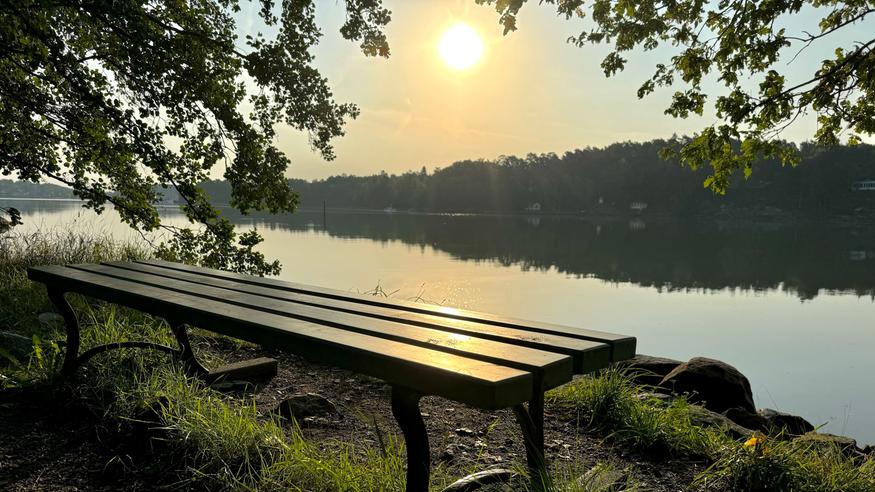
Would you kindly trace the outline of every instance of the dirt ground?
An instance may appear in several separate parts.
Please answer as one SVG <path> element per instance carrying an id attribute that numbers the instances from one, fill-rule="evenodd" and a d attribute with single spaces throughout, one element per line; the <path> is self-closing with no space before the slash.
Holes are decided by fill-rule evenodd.
<path id="1" fill-rule="evenodd" d="M 113 429 L 69 395 L 58 391 L 14 391 L 0 394 L 0 491 L 133 491 L 180 488 L 190 490 L 191 484 L 180 481 L 185 479 L 183 459 L 155 446 L 148 436 L 123 426 Z M 205 349 L 233 353 L 234 360 L 265 356 L 278 358 L 280 365 L 279 375 L 262 385 L 227 389 L 229 398 L 249 399 L 254 395 L 260 412 L 268 412 L 287 396 L 304 393 L 318 393 L 331 401 L 339 408 L 336 414 L 304 419 L 302 428 L 306 436 L 326 447 L 338 440 L 377 448 L 377 431 L 400 433 L 391 415 L 389 404 L 389 387 L 378 381 L 341 370 L 308 362 L 300 358 L 257 348 L 230 349 L 212 341 L 214 346 Z M 433 464 L 440 464 L 460 476 L 473 468 L 479 469 L 525 462 L 522 438 L 511 411 L 483 412 L 439 397 L 425 397 L 421 405 L 429 436 Z M 545 440 L 548 463 L 556 464 L 563 460 L 579 464 L 584 471 L 597 463 L 610 462 L 618 469 L 627 469 L 641 491 L 667 491 L 688 490 L 694 476 L 707 465 L 701 462 L 660 460 L 608 445 L 601 437 L 584 432 L 568 416 L 551 414 L 548 406 L 545 418 Z"/>

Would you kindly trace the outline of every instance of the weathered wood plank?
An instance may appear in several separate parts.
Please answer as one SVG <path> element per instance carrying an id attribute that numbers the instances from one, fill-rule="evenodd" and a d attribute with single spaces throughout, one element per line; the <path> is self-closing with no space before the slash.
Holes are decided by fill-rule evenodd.
<path id="1" fill-rule="evenodd" d="M 342 312 L 360 315 L 434 329 L 554 352 L 572 355 L 574 363 L 574 372 L 579 373 L 587 373 L 607 366 L 610 361 L 610 347 L 604 343 L 559 336 L 521 331 L 498 326 L 431 315 L 316 296 L 245 283 L 145 264 L 125 262 L 110 262 L 105 264 L 122 269 L 162 276 L 168 279 L 177 279 L 265 297 L 325 308 Z"/>
<path id="2" fill-rule="evenodd" d="M 501 409 L 531 399 L 533 392 L 533 375 L 525 371 L 444 352 L 309 322 L 160 288 L 61 266 L 46 266 L 28 268 L 28 278 L 68 292 L 74 292 L 105 301 L 120 304 L 161 317 L 300 355 L 307 358 L 381 379 L 390 384 L 414 388 L 423 393 L 437 395 L 485 409 Z"/>
<path id="3" fill-rule="evenodd" d="M 612 350 L 611 358 L 615 361 L 634 357 L 636 345 L 635 337 L 617 334 L 502 316 L 485 313 L 407 301 L 389 299 L 301 284 L 270 278 L 266 278 L 192 266 L 160 260 L 145 260 L 137 263 L 150 264 L 170 269 L 195 273 L 218 278 L 223 278 L 251 284 L 272 287 L 278 289 L 365 304 L 404 310 L 416 313 L 432 315 L 505 327 L 517 330 L 562 336 L 610 344 Z"/>
<path id="4" fill-rule="evenodd" d="M 68 267 L 97 274 L 228 303 L 247 308 L 291 317 L 314 323 L 327 325 L 379 337 L 430 348 L 537 373 L 542 377 L 543 389 L 549 389 L 570 381 L 572 374 L 572 360 L 569 356 L 480 338 L 378 319 L 264 297 L 241 292 L 118 268 L 108 265 L 82 264 Z"/>
<path id="5" fill-rule="evenodd" d="M 224 365 L 215 369 L 209 371 L 205 379 L 210 383 L 227 379 L 244 380 L 248 380 L 253 379 L 260 380 L 272 378 L 278 374 L 278 362 L 276 359 L 263 357 L 253 359 L 245 360 Z"/>

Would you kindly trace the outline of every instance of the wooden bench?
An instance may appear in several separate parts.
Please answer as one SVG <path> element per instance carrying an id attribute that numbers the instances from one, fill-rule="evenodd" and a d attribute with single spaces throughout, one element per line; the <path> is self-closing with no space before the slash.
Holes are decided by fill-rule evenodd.
<path id="1" fill-rule="evenodd" d="M 46 284 L 50 298 L 64 317 L 68 341 L 62 373 L 69 375 L 92 356 L 112 348 L 129 347 L 156 348 L 179 356 L 191 372 L 204 377 L 215 377 L 194 358 L 185 327 L 197 327 L 291 353 L 313 360 L 381 379 L 391 386 L 391 408 L 405 439 L 407 452 L 407 491 L 427 490 L 430 468 L 428 439 L 418 402 L 423 395 L 435 395 L 485 410 L 512 408 L 523 433 L 528 465 L 534 480 L 546 479 L 543 445 L 544 392 L 570 381 L 573 375 L 591 372 L 635 355 L 636 341 L 633 337 L 365 295 L 161 261 L 33 267 L 27 271 L 30 279 Z M 179 349 L 142 342 L 123 342 L 100 346 L 79 355 L 79 328 L 76 316 L 63 295 L 73 292 L 142 311 L 167 320 L 179 344 Z"/>

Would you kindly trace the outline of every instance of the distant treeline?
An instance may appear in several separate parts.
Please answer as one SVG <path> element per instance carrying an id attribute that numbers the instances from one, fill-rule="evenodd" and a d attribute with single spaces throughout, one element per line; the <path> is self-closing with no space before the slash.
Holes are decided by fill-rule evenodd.
<path id="1" fill-rule="evenodd" d="M 808 144 L 801 144 L 802 163 L 794 168 L 784 168 L 772 159 L 757 162 L 749 179 L 737 178 L 726 196 L 717 196 L 702 186 L 709 169 L 693 170 L 658 157 L 658 151 L 671 144 L 663 139 L 640 143 L 617 143 L 604 148 L 588 148 L 559 155 L 553 153 L 486 160 L 466 160 L 429 172 L 424 168 L 399 175 L 383 173 L 370 176 L 337 176 L 315 181 L 292 179 L 289 184 L 300 193 L 302 208 L 321 208 L 324 201 L 329 208 L 365 209 L 432 212 L 487 213 L 563 213 L 601 215 L 633 213 L 684 216 L 750 211 L 771 214 L 833 215 L 875 211 L 875 191 L 855 190 L 863 182 L 875 180 L 875 146 L 865 145 L 824 149 Z M 72 191 L 61 186 L 0 180 L 0 197 L 73 198 Z M 230 203 L 230 187 L 224 180 L 213 180 L 201 184 L 217 205 Z M 171 193 L 167 198 L 172 203 L 177 197 Z"/>
<path id="2" fill-rule="evenodd" d="M 875 191 L 854 191 L 854 183 L 875 179 L 875 147 L 868 145 L 825 149 L 806 144 L 801 145 L 802 163 L 794 168 L 785 168 L 771 159 L 757 162 L 749 179 L 738 178 L 726 196 L 717 196 L 703 187 L 708 169 L 693 170 L 659 158 L 658 151 L 670 144 L 666 141 L 657 140 L 643 143 L 617 143 L 604 148 L 589 148 L 558 154 L 531 154 L 524 158 L 504 157 L 496 161 L 478 160 L 461 161 L 429 173 L 424 170 L 397 175 L 384 173 L 368 176 L 337 176 L 315 181 L 289 180 L 300 194 L 302 208 L 322 207 L 323 200 L 329 208 L 374 209 L 392 208 L 401 211 L 507 213 L 526 212 L 592 214 L 632 213 L 694 215 L 737 209 L 812 214 L 852 213 L 875 205 Z M 203 182 L 203 187 L 216 203 L 227 203 L 231 194 L 225 181 Z"/>
<path id="3" fill-rule="evenodd" d="M 15 181 L 5 179 L 0 181 L 0 198 L 59 198 L 70 199 L 75 197 L 71 189 L 67 187 L 52 184 Z"/>

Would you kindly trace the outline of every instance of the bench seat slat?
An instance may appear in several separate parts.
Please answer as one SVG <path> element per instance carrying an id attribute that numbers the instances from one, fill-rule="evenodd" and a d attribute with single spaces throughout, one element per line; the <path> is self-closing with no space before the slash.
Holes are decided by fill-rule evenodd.
<path id="1" fill-rule="evenodd" d="M 571 380 L 572 372 L 572 360 L 570 356 L 464 335 L 388 321 L 265 297 L 252 294 L 119 268 L 109 265 L 84 264 L 68 266 L 71 268 L 197 296 L 315 323 L 431 348 L 537 373 L 543 377 L 542 389 L 554 388 Z"/>
<path id="2" fill-rule="evenodd" d="M 636 341 L 635 337 L 593 330 L 584 329 L 543 322 L 538 322 L 471 311 L 407 301 L 382 299 L 378 297 L 296 283 L 270 278 L 259 277 L 159 260 L 145 260 L 138 263 L 150 264 L 173 270 L 182 271 L 256 285 L 266 286 L 295 292 L 371 305 L 403 310 L 415 313 L 426 314 L 504 327 L 529 332 L 548 334 L 606 343 L 612 347 L 611 360 L 615 361 L 628 359 L 635 355 Z"/>
<path id="3" fill-rule="evenodd" d="M 610 361 L 610 346 L 604 343 L 546 334 L 527 332 L 486 324 L 375 306 L 293 292 L 269 287 L 250 284 L 187 272 L 168 269 L 146 264 L 125 262 L 110 262 L 105 264 L 130 271 L 147 273 L 173 279 L 178 279 L 209 286 L 307 305 L 413 325 L 528 347 L 571 355 L 574 362 L 574 372 L 579 373 L 586 373 L 605 367 Z"/>
<path id="4" fill-rule="evenodd" d="M 448 353 L 291 318 L 151 286 L 61 266 L 44 266 L 28 268 L 29 278 L 65 292 L 73 292 L 140 310 L 145 312 L 241 339 L 287 351 L 318 361 L 378 378 L 392 384 L 415 389 L 420 392 L 441 396 L 484 409 L 500 409 L 530 400 L 533 394 L 533 378 L 530 372 Z"/>

